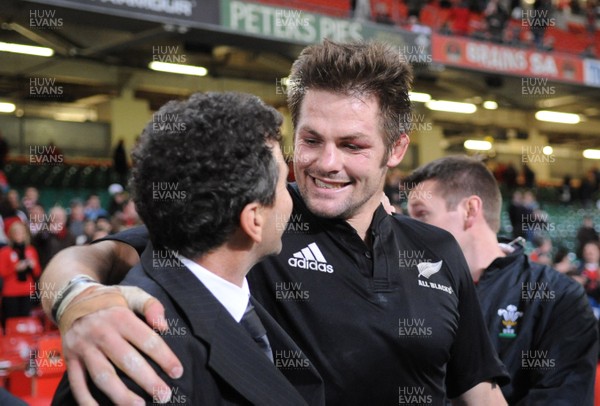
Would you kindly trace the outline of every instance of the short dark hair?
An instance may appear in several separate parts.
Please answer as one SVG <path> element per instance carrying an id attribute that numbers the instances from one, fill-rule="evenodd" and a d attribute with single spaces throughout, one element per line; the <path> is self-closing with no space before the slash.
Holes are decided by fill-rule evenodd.
<path id="1" fill-rule="evenodd" d="M 487 223 L 494 232 L 498 232 L 500 227 L 500 217 L 502 202 L 501 194 L 495 178 L 482 162 L 465 156 L 450 156 L 435 160 L 416 169 L 403 181 L 407 189 L 413 188 L 420 183 L 429 180 L 436 180 L 436 189 L 446 201 L 447 210 L 455 210 L 461 199 L 474 195 L 479 196 L 483 203 L 483 214 Z"/>
<path id="2" fill-rule="evenodd" d="M 535 234 L 532 239 L 532 243 L 535 248 L 539 248 L 543 246 L 546 241 L 547 241 L 551 239 L 547 236 L 540 234 Z"/>
<path id="3" fill-rule="evenodd" d="M 292 66 L 288 82 L 288 103 L 294 127 L 298 124 L 301 107 L 306 91 L 310 89 L 329 91 L 346 95 L 374 95 L 379 103 L 381 119 L 380 127 L 385 135 L 384 141 L 389 152 L 402 133 L 409 133 L 411 114 L 411 105 L 408 93 L 412 83 L 412 68 L 398 49 L 386 44 L 375 42 L 336 43 L 325 39 L 323 43 L 306 47 Z"/>
<path id="4" fill-rule="evenodd" d="M 145 128 L 132 155 L 134 163 L 130 185 L 138 213 L 146 225 L 155 246 L 177 251 L 188 258 L 195 258 L 224 243 L 239 225 L 239 215 L 246 205 L 254 201 L 270 207 L 274 202 L 279 173 L 278 166 L 267 141 L 280 141 L 281 114 L 255 96 L 237 93 L 196 93 L 184 101 L 170 101 L 157 111 Z"/>

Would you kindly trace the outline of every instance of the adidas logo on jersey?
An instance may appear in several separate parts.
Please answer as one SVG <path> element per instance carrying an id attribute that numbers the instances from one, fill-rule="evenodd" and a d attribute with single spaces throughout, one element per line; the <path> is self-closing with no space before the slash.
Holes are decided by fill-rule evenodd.
<path id="1" fill-rule="evenodd" d="M 318 247 L 315 243 L 311 243 L 305 248 L 293 254 L 293 257 L 288 259 L 288 264 L 293 267 L 329 273 L 334 273 L 333 265 L 329 265 Z"/>

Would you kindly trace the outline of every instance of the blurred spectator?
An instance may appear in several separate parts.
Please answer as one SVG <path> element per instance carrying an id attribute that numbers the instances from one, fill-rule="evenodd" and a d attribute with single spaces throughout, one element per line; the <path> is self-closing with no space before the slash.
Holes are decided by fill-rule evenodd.
<path id="1" fill-rule="evenodd" d="M 589 44 L 581 54 L 582 57 L 587 58 L 596 58 L 595 47 L 594 43 L 590 44 Z"/>
<path id="2" fill-rule="evenodd" d="M 545 211 L 541 210 L 535 195 L 532 191 L 528 190 L 523 193 L 523 204 L 525 211 L 523 220 L 524 238 L 533 243 L 535 236 L 540 233 L 548 231 L 549 227 L 548 220 L 548 215 Z"/>
<path id="3" fill-rule="evenodd" d="M 536 197 L 534 193 L 530 190 L 526 190 L 523 194 L 523 205 L 529 210 L 533 212 L 539 209 L 540 207 Z"/>
<path id="4" fill-rule="evenodd" d="M 85 231 L 84 236 L 81 236 L 77 242 L 77 246 L 78 245 L 88 244 L 97 239 L 103 238 L 112 233 L 113 231 L 113 225 L 110 219 L 104 216 L 100 216 L 95 221 L 91 220 L 87 220 L 84 227 Z M 113 221 L 116 221 L 116 217 L 113 217 Z"/>
<path id="5" fill-rule="evenodd" d="M 111 216 L 118 212 L 121 212 L 127 200 L 127 196 L 123 188 L 120 184 L 111 184 L 108 189 L 111 200 L 109 204 L 108 212 Z"/>
<path id="6" fill-rule="evenodd" d="M 39 194 L 37 188 L 33 187 L 27 187 L 25 190 L 22 200 L 22 205 L 27 211 L 31 210 L 32 207 L 38 204 Z"/>
<path id="7" fill-rule="evenodd" d="M 544 40 L 544 46 L 543 48 L 545 51 L 552 52 L 554 51 L 556 40 L 554 37 L 549 37 Z"/>
<path id="8" fill-rule="evenodd" d="M 4 328 L 6 319 L 12 317 L 22 317 L 30 315 L 32 304 L 31 298 L 35 295 L 35 284 L 41 273 L 40 263 L 35 248 L 30 245 L 29 237 L 26 226 L 21 221 L 14 221 L 8 229 L 9 245 L 0 250 L 0 275 L 3 281 L 2 294 L 2 325 Z"/>
<path id="9" fill-rule="evenodd" d="M 594 221 L 592 217 L 588 215 L 583 217 L 582 224 L 578 230 L 576 235 L 577 243 L 576 254 L 578 258 L 582 258 L 583 246 L 589 242 L 599 242 L 599 235 L 595 229 Z"/>
<path id="10" fill-rule="evenodd" d="M 351 0 L 351 4 L 352 16 L 354 19 L 363 20 L 371 20 L 370 0 Z"/>
<path id="11" fill-rule="evenodd" d="M 386 3 L 379 2 L 375 4 L 375 10 L 374 21 L 378 23 L 390 25 L 391 25 L 395 24 L 391 17 Z"/>
<path id="12" fill-rule="evenodd" d="M 525 187 L 530 189 L 535 188 L 536 184 L 536 176 L 534 171 L 525 163 L 523 163 L 522 168 L 522 173 Z"/>
<path id="13" fill-rule="evenodd" d="M 129 199 L 125 204 L 121 212 L 117 212 L 114 216 L 113 229 L 112 231 L 115 232 L 122 231 L 128 228 L 141 224 L 141 221 L 137 212 L 135 206 L 133 199 Z M 399 213 L 401 211 L 396 211 Z"/>
<path id="14" fill-rule="evenodd" d="M 551 239 L 549 237 L 538 234 L 533 237 L 534 250 L 530 253 L 530 257 L 531 261 L 547 265 L 552 265 L 552 261 L 551 252 L 553 247 Z"/>
<path id="15" fill-rule="evenodd" d="M 8 154 L 9 150 L 9 146 L 2 133 L 1 131 L 0 134 L 0 170 L 4 170 L 4 168 Z"/>
<path id="16" fill-rule="evenodd" d="M 544 40 L 545 32 L 550 23 L 551 4 L 551 0 L 535 0 L 533 6 L 531 18 L 529 18 L 530 29 L 534 39 L 534 43 L 537 49 L 542 50 L 544 49 Z"/>
<path id="17" fill-rule="evenodd" d="M 30 234 L 32 238 L 34 237 L 41 231 L 46 227 L 45 210 L 41 205 L 37 204 L 30 208 L 29 213 L 29 224 Z"/>
<path id="18" fill-rule="evenodd" d="M 25 219 L 25 221 L 27 220 L 27 216 L 26 216 L 18 210 L 18 205 L 14 205 L 11 201 L 15 197 L 9 197 L 8 193 L 10 190 L 5 194 L 0 192 L 0 214 L 4 220 L 13 217 L 18 218 L 21 220 Z"/>
<path id="19" fill-rule="evenodd" d="M 84 206 L 82 201 L 78 199 L 74 199 L 70 204 L 70 208 L 68 222 L 69 231 L 74 236 L 76 240 L 84 234 L 84 229 L 85 219 Z"/>
<path id="20" fill-rule="evenodd" d="M 24 212 L 26 212 L 25 208 L 21 204 L 20 199 L 18 191 L 14 189 L 10 189 L 7 194 L 7 201 L 9 206 L 14 212 L 16 216 L 20 218 L 23 223 L 27 223 L 28 219 L 28 215 Z"/>
<path id="21" fill-rule="evenodd" d="M 94 235 L 96 232 L 96 225 L 95 221 L 91 220 L 86 220 L 84 224 L 84 234 L 83 234 L 76 238 L 76 245 L 83 245 L 91 243 L 94 239 Z"/>
<path id="22" fill-rule="evenodd" d="M 505 170 L 503 175 L 505 184 L 509 193 L 513 191 L 514 191 L 517 186 L 517 182 L 518 174 L 517 170 L 514 164 L 513 163 L 509 163 Z"/>
<path id="23" fill-rule="evenodd" d="M 586 16 L 586 26 L 588 34 L 588 37 L 590 41 L 590 45 L 593 45 L 595 41 L 596 22 L 597 18 L 596 11 L 596 0 L 588 0 L 586 4 L 585 14 Z"/>
<path id="24" fill-rule="evenodd" d="M 504 164 L 498 162 L 493 158 L 489 159 L 488 159 L 484 162 L 489 171 L 494 175 L 494 177 L 498 183 L 502 182 L 502 178 L 505 168 Z"/>
<path id="25" fill-rule="evenodd" d="M 593 205 L 595 194 L 597 188 L 595 171 L 589 170 L 581 180 L 579 191 L 579 195 L 581 203 L 584 207 L 592 207 Z"/>
<path id="26" fill-rule="evenodd" d="M 104 229 L 100 228 L 96 228 L 92 238 L 92 241 L 103 238 L 109 235 L 109 234 L 111 234 Z"/>
<path id="27" fill-rule="evenodd" d="M 421 0 L 406 0 L 405 3 L 408 9 L 408 15 L 412 17 L 413 16 L 417 18 L 418 21 L 420 18 L 421 11 L 424 6 L 426 2 L 424 2 Z"/>
<path id="28" fill-rule="evenodd" d="M 578 14 L 576 15 L 582 14 L 582 10 L 578 0 L 571 0 L 569 6 L 570 4 L 570 10 L 572 14 Z"/>
<path id="29" fill-rule="evenodd" d="M 567 175 L 564 176 L 563 181 L 560 192 L 560 201 L 563 203 L 567 204 L 571 203 L 572 198 L 573 194 L 571 182 L 572 182 L 571 176 L 567 174 Z"/>
<path id="30" fill-rule="evenodd" d="M 420 34 L 430 35 L 432 31 L 430 27 L 422 24 L 419 21 L 417 16 L 413 15 L 411 15 L 408 19 L 407 25 L 404 27 L 408 30 L 415 33 Z"/>
<path id="31" fill-rule="evenodd" d="M 554 256 L 553 261 L 553 267 L 559 272 L 565 274 L 569 276 L 573 276 L 577 274 L 577 267 L 575 261 L 575 254 L 571 253 L 565 247 L 561 247 Z"/>
<path id="32" fill-rule="evenodd" d="M 101 203 L 98 195 L 92 194 L 88 196 L 84 210 L 86 218 L 90 219 L 95 221 L 99 216 L 103 216 L 107 217 L 109 214 L 105 209 L 101 207 Z"/>
<path id="33" fill-rule="evenodd" d="M 583 258 L 578 275 L 573 276 L 573 278 L 582 284 L 587 294 L 597 318 L 600 314 L 600 289 L 599 280 L 600 252 L 600 244 L 594 241 L 586 243 L 583 247 Z"/>
<path id="34" fill-rule="evenodd" d="M 7 196 L 1 193 L 0 194 L 0 246 L 3 246 L 9 243 L 9 241 L 6 233 L 13 222 L 18 221 L 22 222 L 22 219 L 18 215 L 17 210 L 15 210 L 9 201 Z"/>
<path id="35" fill-rule="evenodd" d="M 525 237 L 525 231 L 523 226 L 523 222 L 526 217 L 531 213 L 525 208 L 523 200 L 523 194 L 519 189 L 513 192 L 511 203 L 510 203 L 508 208 L 508 212 L 513 231 L 513 238 L 521 237 Z"/>
<path id="36" fill-rule="evenodd" d="M 33 238 L 32 243 L 37 250 L 40 258 L 40 263 L 43 269 L 54 255 L 61 250 L 70 246 L 75 245 L 75 239 L 68 229 L 67 224 L 67 215 L 65 209 L 59 206 L 55 206 L 49 211 L 48 220 L 39 232 Z"/>
<path id="37" fill-rule="evenodd" d="M 582 259 L 579 268 L 580 273 L 584 276 L 591 281 L 598 281 L 597 272 L 600 266 L 600 243 L 597 241 L 589 241 L 583 245 L 582 252 Z"/>
<path id="38" fill-rule="evenodd" d="M 501 4 L 499 0 L 490 0 L 483 13 L 486 20 L 489 35 L 492 42 L 501 43 L 503 39 L 503 34 L 506 23 L 508 19 L 508 13 Z"/>
<path id="39" fill-rule="evenodd" d="M 510 18 L 508 22 L 507 27 L 505 31 L 504 42 L 512 46 L 521 46 L 521 35 L 523 23 L 523 11 L 520 5 L 516 5 L 516 6 L 512 8 L 512 12 L 510 14 Z"/>
<path id="40" fill-rule="evenodd" d="M 2 170 L 0 170 L 0 192 L 3 193 L 7 193 L 10 187 L 8 181 L 8 179 L 4 171 Z"/>
<path id="41" fill-rule="evenodd" d="M 452 8 L 449 14 L 449 18 L 451 26 L 451 30 L 452 34 L 460 36 L 468 36 L 470 28 L 470 21 L 471 13 L 469 7 L 469 1 L 465 0 L 459 0 L 454 8 Z"/>
<path id="42" fill-rule="evenodd" d="M 129 169 L 126 151 L 124 145 L 124 140 L 120 139 L 114 151 L 113 158 L 113 168 L 118 176 L 119 182 L 123 185 L 127 185 L 127 177 Z"/>
<path id="43" fill-rule="evenodd" d="M 600 171 L 596 165 L 594 165 L 589 171 L 593 174 L 594 182 L 594 183 L 596 186 L 596 190 L 598 190 L 598 185 L 600 185 Z"/>
<path id="44" fill-rule="evenodd" d="M 107 235 L 112 233 L 112 225 L 110 219 L 106 216 L 101 216 L 96 219 L 96 230 L 99 231 L 106 232 L 106 236 Z"/>

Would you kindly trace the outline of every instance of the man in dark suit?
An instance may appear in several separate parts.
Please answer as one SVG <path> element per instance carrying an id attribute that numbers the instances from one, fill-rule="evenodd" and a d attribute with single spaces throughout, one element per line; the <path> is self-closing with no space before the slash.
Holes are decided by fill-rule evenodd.
<path id="1" fill-rule="evenodd" d="M 245 276 L 252 266 L 265 257 L 281 251 L 281 236 L 291 212 L 292 202 L 286 188 L 287 169 L 279 146 L 281 115 L 251 95 L 207 93 L 193 95 L 186 101 L 168 103 L 159 110 L 145 129 L 133 155 L 132 191 L 139 214 L 148 228 L 151 240 L 142 255 L 141 261 L 121 284 L 137 286 L 157 298 L 165 308 L 168 329 L 160 334 L 182 361 L 185 373 L 178 379 L 167 376 L 150 358 L 132 357 L 122 365 L 115 361 L 119 374 L 128 387 L 150 404 L 165 401 L 195 405 L 248 404 L 273 405 L 324 405 L 324 393 L 321 377 L 294 342 L 250 295 Z M 96 293 L 105 289 L 82 277 L 64 291 L 52 312 L 63 330 L 74 318 L 62 318 L 62 312 L 67 305 L 72 309 L 94 306 L 94 300 L 104 300 Z M 147 361 L 170 388 L 157 387 L 150 394 L 120 370 L 130 371 Z M 102 405 L 112 403 L 100 390 L 105 377 L 90 370 L 89 383 L 94 401 Z M 75 399 L 66 379 L 62 380 L 53 404 L 89 403 L 93 399 Z M 291 363 L 295 368 L 277 368 Z"/>

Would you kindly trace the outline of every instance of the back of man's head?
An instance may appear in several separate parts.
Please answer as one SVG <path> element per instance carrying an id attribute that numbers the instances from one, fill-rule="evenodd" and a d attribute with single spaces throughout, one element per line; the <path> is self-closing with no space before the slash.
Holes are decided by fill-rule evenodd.
<path id="1" fill-rule="evenodd" d="M 288 84 L 288 103 L 294 127 L 297 125 L 305 93 L 310 90 L 322 90 L 357 97 L 373 95 L 379 102 L 381 126 L 386 138 L 385 143 L 389 149 L 399 139 L 401 134 L 409 132 L 411 113 L 408 93 L 412 82 L 412 68 L 398 49 L 386 44 L 374 42 L 370 43 L 361 42 L 341 44 L 326 40 L 322 43 L 306 47 L 292 66 Z"/>
<path id="2" fill-rule="evenodd" d="M 138 213 L 146 225 L 155 246 L 167 248 L 193 259 L 223 244 L 239 225 L 239 214 L 248 203 L 255 202 L 268 206 L 273 205 L 278 177 L 278 165 L 267 142 L 280 140 L 279 128 L 283 120 L 279 113 L 254 96 L 235 93 L 198 93 L 183 101 L 170 101 L 156 112 L 143 131 L 138 144 L 132 154 L 133 164 L 131 187 Z"/>
<path id="3" fill-rule="evenodd" d="M 450 156 L 435 160 L 418 168 L 408 177 L 403 182 L 408 189 L 416 188 L 419 183 L 431 180 L 436 181 L 436 189 L 439 194 L 446 202 L 447 210 L 455 210 L 459 202 L 464 198 L 475 195 L 482 200 L 484 218 L 489 226 L 494 232 L 498 232 L 500 225 L 500 215 L 502 200 L 498 185 L 494 177 L 484 164 L 475 159 L 463 156 Z"/>

